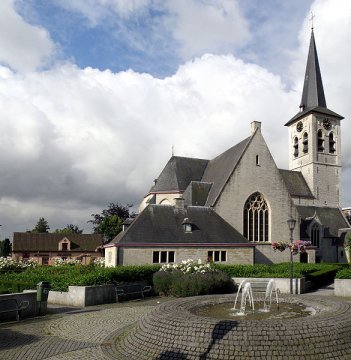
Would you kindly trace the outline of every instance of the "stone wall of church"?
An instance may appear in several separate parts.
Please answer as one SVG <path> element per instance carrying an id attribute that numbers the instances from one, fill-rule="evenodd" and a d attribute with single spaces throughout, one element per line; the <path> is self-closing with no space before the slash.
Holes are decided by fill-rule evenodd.
<path id="1" fill-rule="evenodd" d="M 212 248 L 208 247 L 209 248 L 187 247 L 183 248 L 177 247 L 148 247 L 136 248 L 119 248 L 119 260 L 118 265 L 136 265 L 153 264 L 153 252 L 158 251 L 174 251 L 175 258 L 175 262 L 178 263 L 184 260 L 192 259 L 195 260 L 201 259 L 202 263 L 206 263 L 208 259 L 208 251 L 226 251 L 226 261 L 222 263 L 231 264 L 245 264 L 250 265 L 254 264 L 254 247 L 235 247 L 225 248 L 227 247 L 220 248 L 216 247 Z"/>
<path id="2" fill-rule="evenodd" d="M 219 199 L 215 205 L 215 211 L 237 230 L 243 233 L 243 211 L 245 203 L 252 193 L 259 192 L 263 195 L 269 207 L 269 241 L 272 242 L 282 241 L 287 242 L 290 238 L 290 232 L 287 225 L 287 220 L 291 215 L 296 219 L 299 217 L 293 204 L 285 184 L 262 136 L 260 130 L 257 130 L 236 169 L 226 185 Z M 299 226 L 296 226 L 293 236 L 295 239 L 299 239 Z M 276 254 L 272 254 L 274 262 L 281 262 L 280 257 Z M 259 158 L 258 165 L 256 158 L 257 154 Z"/>

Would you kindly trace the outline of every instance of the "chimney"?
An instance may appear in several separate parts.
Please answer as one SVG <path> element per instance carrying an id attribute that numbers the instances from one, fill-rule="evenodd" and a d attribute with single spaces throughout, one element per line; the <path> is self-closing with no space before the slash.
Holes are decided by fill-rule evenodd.
<path id="1" fill-rule="evenodd" d="M 251 121 L 251 133 L 253 136 L 254 132 L 258 129 L 261 129 L 261 122 L 257 121 L 253 121 L 252 123 Z"/>
<path id="2" fill-rule="evenodd" d="M 175 208 L 182 209 L 184 209 L 185 202 L 184 198 L 181 197 L 173 199 L 175 200 Z"/>

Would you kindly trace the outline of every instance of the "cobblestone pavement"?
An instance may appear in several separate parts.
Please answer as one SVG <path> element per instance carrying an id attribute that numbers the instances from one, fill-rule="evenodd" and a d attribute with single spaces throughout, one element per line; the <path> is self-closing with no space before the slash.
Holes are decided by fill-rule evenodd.
<path id="1" fill-rule="evenodd" d="M 167 299 L 152 298 L 147 300 L 126 302 L 115 304 L 109 304 L 81 309 L 59 307 L 50 309 L 51 314 L 46 316 L 22 320 L 18 322 L 6 322 L 0 323 L 0 359 L 37 360 L 43 359 L 58 360 L 68 360 L 91 359 L 98 360 L 121 359 L 116 347 L 116 338 L 129 332 L 137 321 L 144 315 L 149 313 L 161 303 L 168 301 Z M 327 288 L 312 295 L 331 297 L 333 289 Z M 161 358 L 165 360 L 174 358 L 185 359 L 172 352 L 171 356 L 165 355 Z"/>
<path id="2" fill-rule="evenodd" d="M 114 358 L 108 349 L 114 340 L 113 334 L 135 322 L 143 315 L 155 308 L 158 300 L 153 299 L 142 301 L 96 306 L 61 314 L 48 315 L 44 317 L 28 319 L 17 322 L 0 323 L 0 359 L 36 360 L 45 359 L 55 360 L 68 359 L 88 359 L 103 360 Z"/>

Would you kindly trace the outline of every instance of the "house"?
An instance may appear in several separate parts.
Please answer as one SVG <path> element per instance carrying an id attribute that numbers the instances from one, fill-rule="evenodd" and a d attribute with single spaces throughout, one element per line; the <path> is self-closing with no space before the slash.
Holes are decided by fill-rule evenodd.
<path id="1" fill-rule="evenodd" d="M 20 232 L 15 232 L 13 237 L 12 252 L 12 258 L 17 261 L 30 260 L 28 259 L 34 260 L 43 265 L 52 265 L 55 258 L 68 259 L 73 259 L 80 260 L 84 264 L 89 264 L 95 259 L 103 256 L 101 249 L 103 241 L 103 235 L 99 234 L 70 234 L 42 233 Z"/>
<path id="2" fill-rule="evenodd" d="M 140 205 L 140 213 L 128 227 L 106 246 L 105 265 L 110 266 L 129 264 L 164 263 L 178 262 L 186 258 L 200 259 L 228 263 L 275 263 L 289 261 L 289 253 L 272 250 L 272 243 L 281 241 L 287 243 L 293 240 L 303 240 L 312 242 L 306 253 L 295 257 L 293 261 L 310 262 L 346 262 L 343 240 L 349 225 L 340 208 L 341 148 L 341 121 L 344 117 L 327 108 L 314 36 L 312 29 L 300 110 L 284 125 L 288 128 L 289 170 L 278 168 L 261 133 L 261 123 L 257 121 L 252 122 L 250 136 L 211 160 L 172 156 Z M 295 219 L 294 228 L 288 228 L 287 219 Z"/>

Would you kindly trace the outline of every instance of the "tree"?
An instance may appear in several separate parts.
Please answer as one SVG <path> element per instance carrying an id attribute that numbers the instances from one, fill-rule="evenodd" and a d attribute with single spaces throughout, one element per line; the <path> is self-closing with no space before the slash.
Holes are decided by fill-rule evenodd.
<path id="1" fill-rule="evenodd" d="M 12 250 L 12 244 L 11 244 L 9 239 L 7 238 L 1 241 L 0 242 L 0 257 L 5 257 L 9 256 Z"/>
<path id="2" fill-rule="evenodd" d="M 110 203 L 107 209 L 102 210 L 102 214 L 92 214 L 93 220 L 87 221 L 94 225 L 93 228 L 94 233 L 104 234 L 106 241 L 111 241 L 122 229 L 122 222 L 130 216 L 129 209 L 132 205 L 128 204 L 124 206 L 117 203 Z"/>
<path id="3" fill-rule="evenodd" d="M 56 229 L 54 233 L 63 234 L 80 234 L 84 231 L 80 229 L 79 228 L 77 225 L 70 224 L 66 224 L 68 225 L 65 228 L 61 229 Z"/>
<path id="4" fill-rule="evenodd" d="M 46 218 L 40 218 L 37 223 L 35 227 L 32 231 L 32 232 L 37 233 L 48 233 L 48 231 L 50 228 L 48 224 L 47 220 L 44 219 Z"/>

